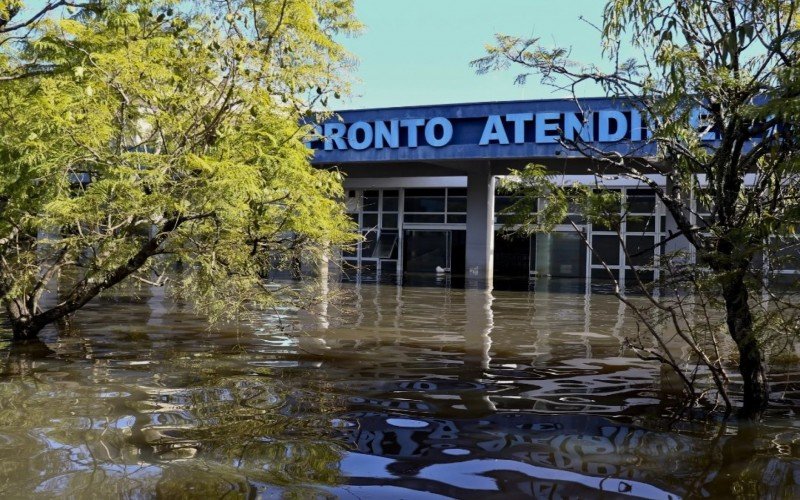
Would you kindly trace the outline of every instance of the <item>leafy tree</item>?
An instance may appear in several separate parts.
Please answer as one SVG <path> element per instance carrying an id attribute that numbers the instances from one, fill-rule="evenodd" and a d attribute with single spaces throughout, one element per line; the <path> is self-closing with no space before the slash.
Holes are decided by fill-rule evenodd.
<path id="1" fill-rule="evenodd" d="M 163 286 L 169 270 L 177 268 L 172 289 L 215 317 L 240 312 L 246 307 L 271 304 L 276 298 L 263 275 L 300 255 L 317 256 L 328 245 L 350 241 L 349 222 L 338 199 L 342 197 L 339 175 L 312 169 L 304 142 L 309 130 L 300 124 L 307 114 L 348 89 L 345 78 L 352 60 L 333 37 L 358 31 L 351 0 L 211 0 L 187 3 L 174 0 L 97 0 L 82 2 L 50 1 L 36 10 L 18 0 L 0 1 L 0 296 L 15 339 L 32 339 L 49 323 L 68 317 L 103 291 L 129 279 Z M 59 275 L 62 288 L 50 307 L 43 306 L 49 283 Z"/>
<path id="2" fill-rule="evenodd" d="M 713 377 L 719 395 L 731 406 L 725 390 L 728 381 L 716 336 L 722 332 L 735 343 L 743 389 L 745 414 L 756 415 L 768 404 L 769 395 L 765 372 L 765 350 L 771 341 L 792 342 L 799 330 L 795 290 L 777 286 L 781 267 L 800 267 L 796 261 L 790 264 L 792 239 L 800 218 L 797 129 L 800 107 L 798 69 L 798 3 L 793 0 L 607 0 L 599 32 L 603 40 L 602 60 L 594 65 L 571 60 L 569 48 L 544 46 L 539 39 L 499 35 L 485 57 L 472 62 L 480 73 L 512 66 L 524 68 L 518 83 L 535 74 L 544 83 L 574 92 L 586 83 L 601 87 L 607 95 L 628 100 L 642 115 L 652 134 L 649 140 L 659 151 L 653 158 L 604 152 L 585 142 L 562 140 L 564 146 L 591 158 L 595 174 L 612 173 L 634 179 L 653 189 L 677 227 L 667 239 L 683 238 L 697 257 L 674 253 L 660 258 L 670 277 L 657 288 L 641 283 L 634 268 L 635 284 L 646 296 L 653 315 L 617 289 L 618 295 L 636 310 L 639 320 L 657 341 L 653 349 L 632 341 L 644 356 L 663 361 L 682 371 L 681 363 L 669 353 L 661 327 L 667 323 Z M 568 198 L 541 167 L 530 167 L 520 174 L 523 197 L 546 196 L 553 206 L 541 216 L 522 215 L 523 228 L 547 230 L 560 215 Z M 572 194 L 585 206 L 588 218 L 618 226 L 618 221 L 607 221 L 610 213 L 620 214 L 618 199 L 588 190 Z M 693 374 L 680 373 L 690 393 L 696 397 Z M 710 215 L 702 218 L 692 200 L 694 194 L 702 205 L 709 207 Z M 666 186 L 653 180 L 657 174 L 666 177 Z"/>

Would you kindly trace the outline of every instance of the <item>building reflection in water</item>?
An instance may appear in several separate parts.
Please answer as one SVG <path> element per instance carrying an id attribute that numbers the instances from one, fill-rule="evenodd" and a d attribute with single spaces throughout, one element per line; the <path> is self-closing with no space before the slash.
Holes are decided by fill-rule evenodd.
<path id="1" fill-rule="evenodd" d="M 320 334 L 334 353 L 353 349 L 352 357 L 359 360 L 358 372 L 328 372 L 339 384 L 337 390 L 348 397 L 342 432 L 355 449 L 340 464 L 348 485 L 331 490 L 340 495 L 374 495 L 382 492 L 402 496 L 417 490 L 449 496 L 471 496 L 477 492 L 560 497 L 593 494 L 600 490 L 620 495 L 665 498 L 730 491 L 722 470 L 727 466 L 730 434 L 710 440 L 690 424 L 683 431 L 661 430 L 660 424 L 677 404 L 676 393 L 657 364 L 645 362 L 622 350 L 622 340 L 633 331 L 632 317 L 614 296 L 590 294 L 487 291 L 476 289 L 434 289 L 371 285 L 354 288 L 355 298 L 343 301 L 329 329 Z M 797 462 L 751 456 L 753 474 L 761 467 L 779 467 L 780 479 L 754 478 L 772 483 L 771 491 L 798 491 L 793 471 L 800 470 Z"/>
<path id="2" fill-rule="evenodd" d="M 239 325 L 210 332 L 202 319 L 155 293 L 103 298 L 75 317 L 68 335 L 48 336 L 53 354 L 43 359 L 6 349 L 0 403 L 0 496 L 80 496 L 87 491 L 113 492 L 103 496 L 179 496 L 191 491 L 202 497 L 234 496 L 443 497 L 507 498 L 528 495 L 552 497 L 598 496 L 666 498 L 684 496 L 800 497 L 800 425 L 795 412 L 800 403 L 800 380 L 795 369 L 771 374 L 778 396 L 764 426 L 754 429 L 701 420 L 671 419 L 680 402 L 657 364 L 640 360 L 622 348 L 622 339 L 635 330 L 629 313 L 614 297 L 571 291 L 490 291 L 374 285 L 346 285 L 332 288 L 326 300 L 301 313 L 270 314 L 250 330 Z"/>

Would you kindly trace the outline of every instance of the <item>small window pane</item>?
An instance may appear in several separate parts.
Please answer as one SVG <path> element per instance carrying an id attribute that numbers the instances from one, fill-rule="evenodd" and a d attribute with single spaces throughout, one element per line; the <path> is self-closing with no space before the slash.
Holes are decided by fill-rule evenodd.
<path id="1" fill-rule="evenodd" d="M 791 271 L 800 269 L 800 239 L 789 237 L 777 237 L 772 239 L 771 245 L 772 254 L 770 258 L 771 267 L 775 270 L 787 271 Z"/>
<path id="2" fill-rule="evenodd" d="M 436 212 L 443 213 L 445 210 L 445 197 L 435 198 L 423 198 L 407 197 L 405 201 L 405 212 Z"/>
<path id="3" fill-rule="evenodd" d="M 654 192 L 650 190 L 637 189 L 635 190 L 629 189 L 627 192 L 627 197 L 628 211 L 631 213 L 652 213 L 655 211 L 656 197 Z"/>
<path id="4" fill-rule="evenodd" d="M 608 265 L 619 265 L 619 238 L 615 235 L 594 235 L 592 239 L 592 243 L 594 250 L 592 257 L 592 264 L 601 264 L 604 262 Z"/>
<path id="5" fill-rule="evenodd" d="M 591 276 L 592 280 L 612 280 L 610 279 L 619 280 L 619 269 L 610 269 L 611 273 L 609 275 L 609 271 L 604 268 L 593 268 L 591 271 Z"/>
<path id="6" fill-rule="evenodd" d="M 383 212 L 397 212 L 399 208 L 399 198 L 395 197 L 387 197 L 384 193 L 383 202 Z"/>
<path id="7" fill-rule="evenodd" d="M 422 188 L 415 188 L 413 189 L 406 189 L 405 192 L 406 197 L 445 197 L 446 189 Z"/>
<path id="8" fill-rule="evenodd" d="M 393 253 L 397 243 L 398 235 L 397 233 L 387 233 L 383 232 L 380 236 L 377 241 L 372 257 L 381 258 L 390 258 Z"/>
<path id="9" fill-rule="evenodd" d="M 398 216 L 395 212 L 395 214 L 383 214 L 382 219 L 382 228 L 396 229 L 398 226 Z"/>
<path id="10" fill-rule="evenodd" d="M 627 232 L 632 233 L 655 232 L 655 217 L 651 216 L 634 216 L 632 215 L 627 217 Z"/>
<path id="11" fill-rule="evenodd" d="M 362 228 L 373 228 L 378 226 L 378 213 L 363 213 L 362 216 Z"/>
<path id="12" fill-rule="evenodd" d="M 515 202 L 519 200 L 519 197 L 507 196 L 495 196 L 495 212 L 499 212 L 512 206 Z"/>
<path id="13" fill-rule="evenodd" d="M 565 277 L 575 278 L 585 277 L 586 247 L 582 240 L 580 235 L 574 232 L 554 232 L 550 233 L 537 234 L 534 239 L 535 243 L 532 253 L 536 262 L 535 269 L 540 276 Z"/>
<path id="14" fill-rule="evenodd" d="M 363 206 L 363 211 L 378 211 L 378 200 L 379 192 L 376 190 L 364 191 Z"/>
<path id="15" fill-rule="evenodd" d="M 397 274 L 397 262 L 389 260 L 383 260 L 381 263 L 381 274 L 386 275 L 392 275 Z"/>
<path id="16" fill-rule="evenodd" d="M 466 197 L 448 197 L 447 202 L 447 208 L 448 212 L 466 212 L 467 208 L 467 201 Z"/>
<path id="17" fill-rule="evenodd" d="M 610 231 L 617 232 L 619 228 L 619 217 L 608 213 L 608 217 L 604 216 L 600 218 L 592 224 L 593 231 Z"/>
<path id="18" fill-rule="evenodd" d="M 580 215 L 569 215 L 562 220 L 561 224 L 571 226 L 573 222 L 576 225 L 582 225 L 586 223 L 586 221 L 584 217 Z M 596 226 L 595 227 L 596 230 L 603 230 Z"/>
<path id="19" fill-rule="evenodd" d="M 637 269 L 634 275 L 634 271 L 628 269 L 626 276 L 626 284 L 630 287 L 634 287 L 638 285 L 637 276 L 639 281 L 640 281 L 644 284 L 648 284 L 654 282 L 654 271 L 650 270 L 645 270 Z M 635 292 L 635 287 L 631 289 Z"/>
<path id="20" fill-rule="evenodd" d="M 461 224 L 466 223 L 466 214 L 448 214 L 447 217 L 447 222 L 453 224 Z"/>
<path id="21" fill-rule="evenodd" d="M 628 265 L 639 266 L 651 266 L 654 256 L 655 239 L 651 236 L 642 236 L 628 235 L 626 238 L 626 246 L 627 254 L 629 258 Z"/>
<path id="22" fill-rule="evenodd" d="M 362 246 L 362 258 L 370 257 L 374 251 L 375 246 L 377 238 L 377 231 L 369 231 L 367 232 L 363 232 L 362 235 L 364 239 L 361 244 Z"/>
<path id="23" fill-rule="evenodd" d="M 409 223 L 444 223 L 444 214 L 405 214 L 404 218 L 404 222 Z"/>

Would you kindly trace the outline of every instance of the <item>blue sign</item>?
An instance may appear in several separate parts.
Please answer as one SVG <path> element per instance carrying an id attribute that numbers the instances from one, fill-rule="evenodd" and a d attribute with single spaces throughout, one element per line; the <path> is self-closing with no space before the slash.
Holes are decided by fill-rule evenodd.
<path id="1" fill-rule="evenodd" d="M 566 150 L 559 142 L 562 133 L 567 140 L 578 140 L 604 151 L 614 150 L 622 154 L 653 155 L 655 147 L 646 141 L 648 132 L 638 111 L 625 100 L 585 99 L 578 102 L 571 100 L 546 100 L 482 103 L 342 111 L 333 118 L 316 126 L 319 139 L 309 143 L 315 151 L 314 164 L 331 164 L 366 162 L 534 158 L 581 156 L 578 152 Z"/>

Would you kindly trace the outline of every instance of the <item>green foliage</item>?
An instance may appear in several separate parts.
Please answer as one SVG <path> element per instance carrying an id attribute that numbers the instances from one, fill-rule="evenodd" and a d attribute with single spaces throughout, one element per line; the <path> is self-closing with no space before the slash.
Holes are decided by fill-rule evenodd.
<path id="1" fill-rule="evenodd" d="M 693 339 L 696 333 L 726 330 L 738 347 L 745 394 L 745 406 L 764 407 L 767 397 L 761 349 L 768 341 L 791 345 L 799 335 L 798 281 L 789 282 L 780 274 L 782 268 L 800 269 L 800 253 L 794 235 L 800 222 L 800 135 L 800 4 L 793 0 L 607 0 L 602 25 L 597 28 L 603 43 L 603 58 L 594 64 L 573 61 L 567 48 L 542 46 L 539 39 L 498 35 L 485 56 L 472 62 L 478 73 L 515 66 L 523 69 L 516 82 L 522 83 L 533 74 L 558 89 L 578 89 L 582 83 L 599 84 L 609 97 L 624 99 L 640 113 L 650 132 L 649 141 L 658 151 L 651 158 L 605 151 L 588 144 L 561 137 L 561 145 L 589 157 L 599 185 L 606 170 L 653 189 L 677 227 L 670 238 L 681 237 L 697 257 L 689 260 L 684 252 L 661 257 L 661 266 L 670 276 L 662 285 L 662 290 L 678 291 L 665 297 L 644 288 L 659 316 L 668 319 L 716 377 L 720 391 L 726 377 L 720 368 L 720 360 L 712 361 Z M 517 214 L 513 224 L 522 230 L 549 230 L 564 213 L 564 190 L 579 194 L 588 221 L 616 228 L 620 221 L 619 201 L 574 186 L 557 186 L 540 167 L 532 166 L 519 174 L 522 201 L 529 196 L 545 197 L 554 207 L 535 214 L 518 206 L 508 210 Z M 688 317 L 687 309 L 714 309 L 697 328 L 671 318 Z M 645 313 L 639 316 L 649 333 L 660 337 Z M 691 202 L 694 196 L 711 213 L 700 216 Z M 666 357 L 663 346 L 649 356 L 679 366 Z M 688 292 L 700 298 L 690 308 L 685 300 Z M 667 183 L 655 182 L 656 176 L 665 178 Z"/>
<path id="2" fill-rule="evenodd" d="M 332 36 L 359 30 L 351 1 L 314 0 L 202 2 L 184 3 L 171 0 L 110 0 L 93 2 L 78 10 L 55 8 L 37 20 L 22 37 L 0 33 L 0 281 L 0 296 L 11 313 L 48 320 L 74 311 L 103 290 L 129 277 L 158 282 L 168 269 L 180 265 L 174 288 L 213 315 L 236 314 L 247 304 L 268 305 L 273 298 L 263 284 L 264 273 L 282 264 L 284 255 L 316 254 L 329 245 L 351 242 L 350 223 L 337 200 L 343 198 L 339 174 L 311 168 L 305 141 L 311 131 L 300 123 L 310 111 L 326 106 L 328 97 L 347 92 L 346 76 L 352 60 Z M 43 275 L 52 270 L 75 276 L 74 286 L 50 312 L 39 309 Z M 3 2 L 0 11 L 14 7 L 15 2 Z"/>

